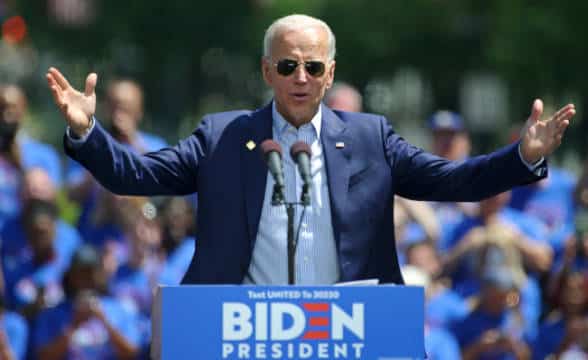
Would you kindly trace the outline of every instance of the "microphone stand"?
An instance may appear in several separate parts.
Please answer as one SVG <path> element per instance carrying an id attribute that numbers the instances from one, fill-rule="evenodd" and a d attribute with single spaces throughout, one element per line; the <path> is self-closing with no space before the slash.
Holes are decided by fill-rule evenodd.
<path id="1" fill-rule="evenodd" d="M 287 216 L 287 247 L 288 269 L 288 285 L 295 285 L 295 253 L 297 245 L 297 240 L 294 234 L 294 211 L 296 205 L 307 205 L 306 201 L 300 202 L 291 202 L 285 201 L 285 198 L 280 193 L 276 194 L 276 189 L 279 187 L 274 187 L 274 192 L 272 195 L 272 205 L 274 206 L 285 205 Z"/>
<path id="2" fill-rule="evenodd" d="M 285 202 L 284 204 L 286 208 L 288 228 L 287 229 L 287 246 L 288 268 L 288 285 L 295 285 L 295 260 L 296 240 L 294 237 L 294 207 L 297 203 Z"/>

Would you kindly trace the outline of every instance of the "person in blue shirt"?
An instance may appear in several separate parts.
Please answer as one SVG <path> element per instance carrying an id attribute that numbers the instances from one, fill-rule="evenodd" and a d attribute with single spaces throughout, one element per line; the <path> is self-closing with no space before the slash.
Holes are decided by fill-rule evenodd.
<path id="1" fill-rule="evenodd" d="M 34 303 L 40 289 L 43 289 L 47 306 L 60 301 L 61 292 L 60 287 L 61 275 L 65 270 L 73 253 L 81 242 L 80 236 L 74 228 L 57 217 L 56 198 L 56 189 L 49 176 L 43 169 L 35 168 L 25 172 L 21 193 L 21 197 L 24 207 L 22 214 L 8 220 L 0 232 L 0 255 L 2 259 L 2 267 L 7 287 L 7 292 L 11 306 L 18 308 L 24 305 L 29 305 Z M 36 244 L 46 236 L 51 236 L 51 245 L 50 254 L 45 261 L 37 262 L 40 258 L 38 252 L 44 250 L 35 249 Z"/>
<path id="2" fill-rule="evenodd" d="M 33 318 L 38 311 L 45 306 L 50 306 L 60 301 L 63 295 L 60 284 L 62 275 L 67 265 L 67 259 L 61 258 L 54 247 L 57 211 L 53 204 L 39 200 L 29 202 L 23 213 L 23 231 L 26 236 L 26 246 L 20 248 L 18 252 L 2 252 L 2 266 L 6 288 L 6 294 L 8 303 L 11 308 L 18 309 L 24 312 L 29 318 Z"/>
<path id="3" fill-rule="evenodd" d="M 136 313 L 141 339 L 141 346 L 147 349 L 151 336 L 151 325 L 150 318 L 152 306 L 152 302 L 158 275 L 162 265 L 161 252 L 161 231 L 159 222 L 155 219 L 148 218 L 142 214 L 138 214 L 137 218 L 129 226 L 127 238 L 130 250 L 128 260 L 120 265 L 115 273 L 109 280 L 109 289 L 114 298 L 130 312 Z"/>
<path id="4" fill-rule="evenodd" d="M 106 283 L 98 252 L 92 247 L 87 244 L 78 249 L 74 256 L 70 267 L 64 276 L 63 285 L 66 295 L 65 301 L 55 307 L 47 309 L 40 314 L 36 322 L 33 334 L 33 347 L 38 358 L 50 360 L 59 359 L 111 359 L 118 358 L 127 359 L 135 357 L 138 353 L 138 347 L 139 335 L 136 322 L 136 316 L 127 310 L 106 292 Z"/>
<path id="5" fill-rule="evenodd" d="M 447 238 L 447 243 L 441 246 L 447 250 L 447 263 L 453 267 L 452 278 L 456 284 L 468 280 L 472 274 L 471 266 L 467 269 L 468 253 L 474 248 L 479 247 L 479 242 L 473 241 L 476 237 L 475 233 L 483 231 L 488 228 L 494 226 L 502 227 L 511 233 L 510 237 L 515 237 L 517 241 L 512 241 L 522 258 L 527 270 L 531 275 L 545 273 L 550 270 L 553 259 L 553 252 L 547 241 L 547 229 L 541 221 L 512 209 L 505 208 L 510 195 L 508 191 L 480 202 L 480 211 L 478 216 L 466 218 L 453 229 L 451 236 Z"/>
<path id="6" fill-rule="evenodd" d="M 522 211 L 529 215 L 533 216 L 540 220 L 547 225 L 548 231 L 548 241 L 554 251 L 555 260 L 557 261 L 561 258 L 565 245 L 565 240 L 573 234 L 574 230 L 574 224 L 575 206 L 573 198 L 573 194 L 576 182 L 576 178 L 570 173 L 562 169 L 555 167 L 549 171 L 548 178 L 535 184 L 513 189 L 513 196 L 509 206 Z"/>
<path id="7" fill-rule="evenodd" d="M 550 355 L 554 355 L 558 358 L 564 352 L 571 349 L 576 346 L 582 346 L 588 338 L 588 275 L 575 271 L 570 271 L 561 278 L 561 283 L 557 290 L 557 295 L 553 300 L 556 305 L 556 309 L 549 314 L 546 319 L 541 325 L 537 338 L 533 341 L 533 359 L 544 359 Z"/>
<path id="8" fill-rule="evenodd" d="M 36 141 L 20 130 L 27 110 L 27 99 L 22 89 L 15 85 L 0 85 L 0 226 L 7 219 L 17 214 L 21 207 L 19 192 L 22 176 L 22 171 L 37 167 L 44 169 L 50 176 L 53 182 L 58 187 L 62 185 L 61 162 L 56 151 L 49 145 Z"/>
<path id="9" fill-rule="evenodd" d="M 158 150 L 167 146 L 166 140 L 156 135 L 138 130 L 144 116 L 144 97 L 142 87 L 132 79 L 118 79 L 110 82 L 106 91 L 106 98 L 104 110 L 110 133 L 115 139 L 133 151 L 141 154 Z M 92 213 L 100 201 L 103 191 L 90 174 L 78 163 L 69 158 L 66 179 L 69 196 L 81 205 L 82 211 L 77 225 L 83 234 L 86 227 L 91 227 Z"/>
<path id="10" fill-rule="evenodd" d="M 429 241 L 422 241 L 411 244 L 406 250 L 407 265 L 414 266 L 426 273 L 431 280 L 426 289 L 426 320 L 428 324 L 440 327 L 444 327 L 462 319 L 469 313 L 470 309 L 464 298 L 450 288 L 450 281 L 444 273 L 441 259 L 434 244 Z"/>
<path id="11" fill-rule="evenodd" d="M 28 336 L 28 328 L 26 322 L 19 314 L 8 311 L 5 307 L 4 298 L 0 295 L 0 359 L 5 360 L 25 360 Z"/>
<path id="12" fill-rule="evenodd" d="M 195 251 L 195 211 L 186 198 L 180 197 L 174 197 L 167 200 L 162 209 L 162 250 L 164 253 L 164 260 L 159 277 L 158 283 L 162 285 L 179 285 L 185 273 L 189 266 Z"/>
<path id="13" fill-rule="evenodd" d="M 528 359 L 531 353 L 529 348 L 523 340 L 523 329 L 517 318 L 516 314 L 509 310 L 509 302 L 512 292 L 516 290 L 516 284 L 511 272 L 503 268 L 489 268 L 482 278 L 482 288 L 478 304 L 466 318 L 452 326 L 452 330 L 462 350 L 462 356 L 464 360 L 475 359 Z"/>

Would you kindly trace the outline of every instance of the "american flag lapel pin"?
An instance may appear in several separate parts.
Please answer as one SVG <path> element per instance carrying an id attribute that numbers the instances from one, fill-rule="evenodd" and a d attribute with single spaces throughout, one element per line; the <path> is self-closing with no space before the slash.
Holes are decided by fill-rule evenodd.
<path id="1" fill-rule="evenodd" d="M 256 145 L 254 141 L 253 140 L 249 140 L 245 145 L 248 150 L 251 151 L 255 149 Z"/>
<path id="2" fill-rule="evenodd" d="M 345 147 L 345 146 L 344 142 L 336 142 L 335 146 L 337 147 L 335 148 L 341 149 Z"/>

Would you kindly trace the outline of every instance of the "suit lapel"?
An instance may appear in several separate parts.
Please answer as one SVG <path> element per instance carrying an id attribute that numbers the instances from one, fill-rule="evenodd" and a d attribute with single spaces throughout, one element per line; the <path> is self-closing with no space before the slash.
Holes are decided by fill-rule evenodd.
<path id="1" fill-rule="evenodd" d="M 258 228 L 265 194 L 265 190 L 268 170 L 266 165 L 263 161 L 259 149 L 263 141 L 272 138 L 272 110 L 271 104 L 253 113 L 247 120 L 242 140 L 243 144 L 240 145 L 242 149 L 241 164 L 244 173 L 243 192 L 245 195 L 245 205 L 251 249 L 253 248 Z M 248 147 L 248 143 L 255 144 L 255 148 L 250 151 Z"/>
<path id="2" fill-rule="evenodd" d="M 321 132 L 321 139 L 326 165 L 328 183 L 334 234 L 337 245 L 339 248 L 340 241 L 341 225 L 344 221 L 344 213 L 347 196 L 349 177 L 349 162 L 352 151 L 352 143 L 350 134 L 346 129 L 345 123 L 331 110 L 327 107 L 322 105 L 323 117 Z"/>

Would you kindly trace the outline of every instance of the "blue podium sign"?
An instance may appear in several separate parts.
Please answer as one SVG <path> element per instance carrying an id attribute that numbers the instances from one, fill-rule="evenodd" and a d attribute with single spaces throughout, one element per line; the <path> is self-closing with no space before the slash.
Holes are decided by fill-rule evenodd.
<path id="1" fill-rule="evenodd" d="M 159 288 L 156 302 L 160 312 L 154 321 L 154 337 L 159 337 L 161 360 L 204 359 L 372 359 L 377 360 L 422 359 L 424 354 L 424 290 L 419 287 L 384 285 L 374 286 L 305 287 L 299 286 L 222 286 L 183 286 Z"/>

